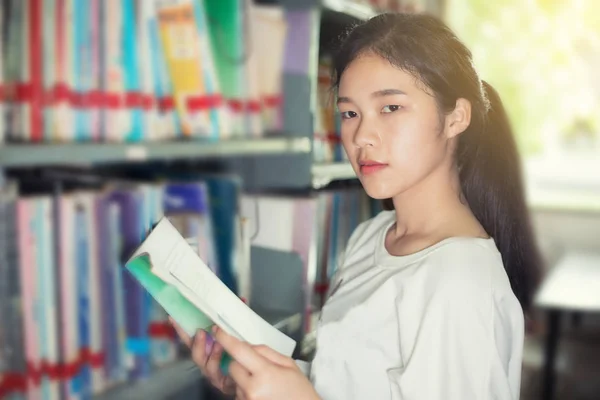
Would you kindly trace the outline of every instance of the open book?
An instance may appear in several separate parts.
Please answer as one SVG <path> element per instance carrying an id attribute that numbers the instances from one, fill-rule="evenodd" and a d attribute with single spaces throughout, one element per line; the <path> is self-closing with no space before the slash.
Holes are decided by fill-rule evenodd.
<path id="1" fill-rule="evenodd" d="M 291 356 L 296 344 L 294 340 L 272 326 L 252 310 L 227 287 L 210 269 L 166 217 L 163 217 L 126 264 L 126 268 L 182 328 L 192 337 L 199 329 L 209 331 L 214 324 L 240 340 L 256 345 L 266 345 L 286 356 Z"/>

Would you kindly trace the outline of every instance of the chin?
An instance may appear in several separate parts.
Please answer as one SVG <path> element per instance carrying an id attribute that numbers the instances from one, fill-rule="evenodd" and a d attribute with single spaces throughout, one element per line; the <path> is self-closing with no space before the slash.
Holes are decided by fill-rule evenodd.
<path id="1" fill-rule="evenodd" d="M 383 200 L 391 198 L 395 196 L 398 193 L 392 189 L 389 185 L 382 184 L 375 182 L 368 182 L 367 180 L 361 179 L 361 182 L 364 189 L 368 196 L 376 200 Z"/>

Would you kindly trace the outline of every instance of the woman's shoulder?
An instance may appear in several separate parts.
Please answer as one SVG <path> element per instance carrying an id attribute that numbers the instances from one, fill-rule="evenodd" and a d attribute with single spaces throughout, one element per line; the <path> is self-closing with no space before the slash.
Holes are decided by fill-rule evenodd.
<path id="1" fill-rule="evenodd" d="M 424 261 L 428 266 L 427 270 L 431 271 L 430 283 L 434 284 L 437 293 L 450 293 L 471 296 L 490 295 L 495 298 L 502 298 L 506 296 L 513 296 L 513 294 L 501 255 L 493 238 L 486 239 L 482 238 L 457 237 L 448 239 L 439 244 L 436 250 L 431 252 Z"/>

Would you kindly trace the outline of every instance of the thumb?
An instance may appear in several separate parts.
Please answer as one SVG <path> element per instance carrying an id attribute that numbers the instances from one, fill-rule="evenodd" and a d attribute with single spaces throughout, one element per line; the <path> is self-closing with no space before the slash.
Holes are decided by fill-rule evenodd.
<path id="1" fill-rule="evenodd" d="M 269 347 L 265 345 L 257 345 L 253 346 L 254 350 L 263 357 L 272 362 L 281 366 L 286 367 L 293 367 L 296 365 L 293 359 L 289 357 L 285 356 Z"/>

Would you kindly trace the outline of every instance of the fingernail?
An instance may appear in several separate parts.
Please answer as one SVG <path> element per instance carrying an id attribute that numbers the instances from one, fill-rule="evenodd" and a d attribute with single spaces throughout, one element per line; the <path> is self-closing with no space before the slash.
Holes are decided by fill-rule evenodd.
<path id="1" fill-rule="evenodd" d="M 218 332 L 218 327 L 217 325 L 213 325 L 212 329 L 212 333 L 215 334 Z"/>
<path id="2" fill-rule="evenodd" d="M 206 355 L 210 354 L 213 348 L 214 340 L 211 335 L 207 334 L 206 334 L 205 353 Z"/>

